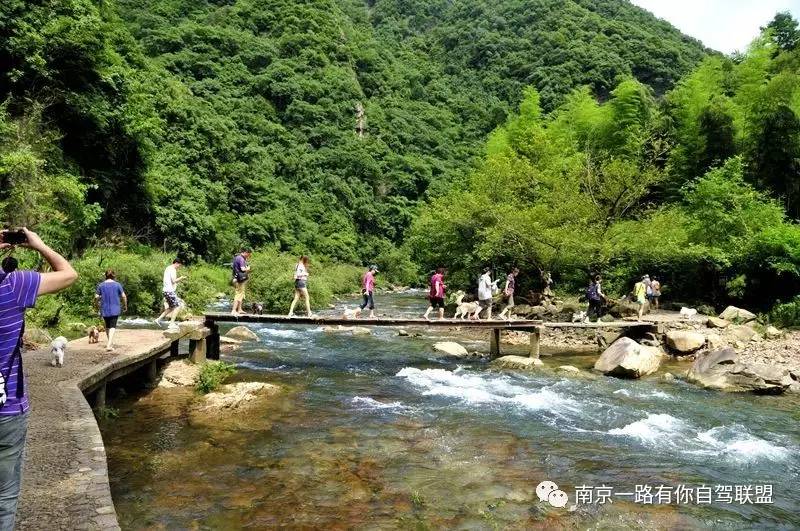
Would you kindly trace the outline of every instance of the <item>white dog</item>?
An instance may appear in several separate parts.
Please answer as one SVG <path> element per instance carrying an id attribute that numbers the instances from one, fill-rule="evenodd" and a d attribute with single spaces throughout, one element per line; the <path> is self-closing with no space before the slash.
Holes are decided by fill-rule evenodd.
<path id="1" fill-rule="evenodd" d="M 480 307 L 478 302 L 462 302 L 465 295 L 463 292 L 459 292 L 456 301 L 457 307 L 454 315 L 454 319 L 459 317 L 460 315 L 462 319 L 472 318 L 475 313 L 479 311 Z"/>
<path id="2" fill-rule="evenodd" d="M 51 352 L 52 356 L 51 365 L 54 367 L 63 367 L 64 357 L 68 341 L 64 336 L 59 336 L 51 342 Z"/>
<path id="3" fill-rule="evenodd" d="M 586 311 L 581 311 L 573 313 L 571 322 L 576 323 L 584 322 L 588 322 L 589 320 Z"/>
<path id="4" fill-rule="evenodd" d="M 686 319 L 690 319 L 694 317 L 698 313 L 696 309 L 686 307 L 682 307 L 679 312 L 680 316 Z"/>

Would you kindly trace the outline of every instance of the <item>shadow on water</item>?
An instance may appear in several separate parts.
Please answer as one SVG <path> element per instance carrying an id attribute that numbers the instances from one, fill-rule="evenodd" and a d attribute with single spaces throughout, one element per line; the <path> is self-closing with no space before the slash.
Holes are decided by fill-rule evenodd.
<path id="1" fill-rule="evenodd" d="M 453 332 L 441 331 L 420 338 L 398 337 L 394 329 L 378 329 L 370 336 L 339 335 L 308 327 L 253 326 L 261 341 L 226 357 L 241 368 L 236 380 L 277 382 L 286 390 L 262 407 L 200 422 L 188 412 L 196 397 L 188 389 L 162 389 L 119 401 L 120 417 L 103 423 L 115 503 L 123 528 L 190 528 L 213 529 L 288 527 L 341 528 L 610 528 L 798 528 L 800 440 L 796 398 L 729 395 L 701 390 L 681 382 L 665 382 L 656 377 L 636 382 L 594 377 L 569 378 L 545 369 L 528 375 L 493 372 L 481 362 L 460 362 L 438 358 L 431 349 L 432 342 Z M 633 492 L 636 485 L 664 486 L 773 485 L 773 504 L 736 503 L 645 505 L 619 495 L 610 504 L 555 508 L 537 498 L 535 486 L 544 479 L 555 481 L 575 505 L 575 487 L 607 485 L 622 493 Z M 418 298 L 397 295 L 379 300 L 386 308 L 410 313 L 423 305 Z M 549 367 L 568 363 L 588 370 L 596 357 L 583 355 L 546 360 Z M 677 374 L 685 365 L 672 363 L 665 368 Z M 485 340 L 467 347 L 486 350 Z"/>

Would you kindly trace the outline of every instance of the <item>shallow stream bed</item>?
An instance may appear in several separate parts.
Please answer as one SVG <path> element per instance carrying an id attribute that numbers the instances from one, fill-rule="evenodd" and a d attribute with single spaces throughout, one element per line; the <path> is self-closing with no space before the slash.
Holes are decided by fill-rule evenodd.
<path id="1" fill-rule="evenodd" d="M 680 381 L 666 382 L 659 377 L 666 369 L 678 374 L 687 364 L 668 363 L 657 375 L 638 381 L 570 376 L 546 369 L 529 375 L 494 372 L 485 363 L 441 359 L 430 346 L 441 337 L 458 340 L 453 331 L 423 332 L 423 337 L 398 337 L 396 329 L 375 329 L 370 337 L 335 334 L 307 326 L 253 326 L 261 341 L 223 358 L 241 367 L 236 380 L 276 382 L 287 390 L 262 407 L 215 422 L 193 422 L 186 411 L 195 397 L 189 389 L 160 389 L 116 401 L 120 417 L 101 423 L 108 454 L 114 500 L 122 529 L 218 529 L 290 527 L 338 529 L 451 528 L 489 529 L 572 528 L 670 528 L 795 529 L 800 527 L 800 417 L 797 396 L 766 397 L 708 392 Z M 384 296 L 377 301 L 386 314 L 413 314 L 425 308 L 419 294 Z M 569 496 L 569 505 L 560 509 L 538 499 L 535 486 L 546 479 L 554 482 Z M 549 368 L 569 363 L 587 372 L 596 357 L 583 354 L 544 358 Z M 461 341 L 471 350 L 487 350 L 489 341 Z M 765 485 L 772 486 L 771 499 L 765 498 Z"/>

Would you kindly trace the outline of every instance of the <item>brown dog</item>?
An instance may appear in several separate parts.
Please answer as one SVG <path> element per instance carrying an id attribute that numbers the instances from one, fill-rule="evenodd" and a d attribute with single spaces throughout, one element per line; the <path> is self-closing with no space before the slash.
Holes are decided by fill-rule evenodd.
<path id="1" fill-rule="evenodd" d="M 93 326 L 89 328 L 88 335 L 88 340 L 90 344 L 93 343 L 97 343 L 99 342 L 100 332 L 97 326 Z"/>

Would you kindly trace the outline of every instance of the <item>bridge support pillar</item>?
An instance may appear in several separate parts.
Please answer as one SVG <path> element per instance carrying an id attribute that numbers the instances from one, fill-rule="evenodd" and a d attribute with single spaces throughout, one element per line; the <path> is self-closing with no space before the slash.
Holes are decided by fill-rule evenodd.
<path id="1" fill-rule="evenodd" d="M 492 328 L 490 331 L 490 353 L 491 357 L 500 357 L 500 351 L 501 329 L 497 328 Z"/>
<path id="2" fill-rule="evenodd" d="M 171 357 L 175 357 L 179 355 L 179 340 L 176 340 L 171 343 L 170 348 L 170 355 Z"/>
<path id="3" fill-rule="evenodd" d="M 99 409 L 104 407 L 106 403 L 106 384 L 104 381 L 96 390 L 94 396 L 94 408 Z"/>
<path id="4" fill-rule="evenodd" d="M 220 337 L 218 325 L 213 321 L 207 320 L 204 325 L 210 330 L 210 334 L 206 337 L 206 358 L 212 360 L 219 360 L 220 356 Z"/>
<path id="5" fill-rule="evenodd" d="M 158 359 L 154 358 L 148 363 L 147 368 L 147 382 L 149 386 L 153 387 L 157 385 L 158 379 Z"/>
<path id="6" fill-rule="evenodd" d="M 535 326 L 530 333 L 530 347 L 529 356 L 532 358 L 540 358 L 540 345 L 541 335 L 543 327 L 539 326 Z"/>
<path id="7" fill-rule="evenodd" d="M 189 360 L 193 363 L 198 364 L 202 364 L 206 362 L 207 354 L 207 343 L 210 338 L 206 339 L 193 340 L 190 340 L 189 353 Z"/>

